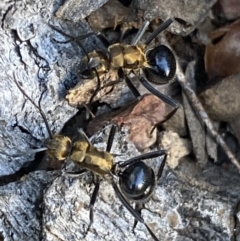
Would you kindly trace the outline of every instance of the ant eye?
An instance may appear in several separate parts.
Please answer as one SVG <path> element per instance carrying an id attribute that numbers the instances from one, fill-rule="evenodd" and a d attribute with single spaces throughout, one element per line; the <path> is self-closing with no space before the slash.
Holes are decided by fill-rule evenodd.
<path id="1" fill-rule="evenodd" d="M 155 84 L 165 84 L 169 82 L 174 79 L 176 71 L 176 61 L 175 56 L 171 50 L 166 46 L 162 45 L 158 46 L 158 47 L 151 49 L 146 52 L 146 56 L 149 67 L 142 68 L 146 76 L 149 81 Z"/>

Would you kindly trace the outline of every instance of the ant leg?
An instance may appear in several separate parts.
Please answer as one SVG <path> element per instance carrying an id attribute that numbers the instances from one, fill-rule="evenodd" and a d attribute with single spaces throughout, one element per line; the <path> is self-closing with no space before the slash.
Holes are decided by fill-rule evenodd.
<path id="1" fill-rule="evenodd" d="M 167 20 L 160 25 L 148 38 L 144 43 L 146 46 L 150 44 L 153 39 L 157 37 L 156 36 L 166 29 L 167 28 L 170 26 L 173 21 L 171 18 Z"/>
<path id="2" fill-rule="evenodd" d="M 108 139 L 106 150 L 106 152 L 110 152 L 111 150 L 111 149 L 113 142 L 116 131 L 116 127 L 117 129 L 116 125 L 112 125 Z"/>
<path id="3" fill-rule="evenodd" d="M 141 210 L 144 208 L 144 204 L 142 203 L 136 203 L 135 206 L 135 211 L 139 213 L 140 216 L 141 214 Z M 132 229 L 134 233 L 134 229 L 135 229 L 138 222 L 137 218 L 136 220 L 135 218 L 134 221 L 133 228 Z"/>
<path id="4" fill-rule="evenodd" d="M 99 33 L 96 35 L 106 49 L 110 46 L 110 44 L 108 40 L 100 33 Z"/>
<path id="5" fill-rule="evenodd" d="M 139 79 L 143 86 L 153 94 L 155 95 L 163 101 L 173 107 L 173 110 L 168 113 L 165 117 L 162 122 L 159 122 L 155 127 L 154 125 L 151 131 L 150 134 L 152 134 L 155 128 L 163 123 L 169 119 L 174 115 L 177 110 L 179 106 L 177 102 L 171 98 L 163 94 L 154 88 L 144 77 L 140 77 L 140 79 Z"/>
<path id="6" fill-rule="evenodd" d="M 165 166 L 167 157 L 167 152 L 163 158 L 162 162 L 159 168 L 157 175 L 157 179 L 158 181 L 161 177 L 163 172 L 163 170 Z"/>
<path id="7" fill-rule="evenodd" d="M 130 79 L 126 74 L 125 76 L 125 81 L 128 87 L 132 92 L 135 97 L 137 98 L 141 96 L 141 95 L 134 85 L 132 83 Z"/>
<path id="8" fill-rule="evenodd" d="M 126 161 L 121 161 L 117 163 L 118 166 L 122 168 L 123 167 L 127 167 L 125 166 L 131 165 L 140 161 L 143 160 L 151 158 L 153 158 L 161 156 L 166 156 L 167 154 L 165 150 L 160 150 L 156 151 L 148 153 L 143 154 L 132 158 Z"/>
<path id="9" fill-rule="evenodd" d="M 145 222 L 141 215 L 135 210 L 134 209 L 125 198 L 121 193 L 117 185 L 115 184 L 117 183 L 112 182 L 112 185 L 114 189 L 116 194 L 122 203 L 127 209 L 134 217 L 137 221 L 143 223 L 152 237 L 155 241 L 159 241 L 159 240 Z"/>
<path id="10" fill-rule="evenodd" d="M 135 97 L 137 98 L 141 96 L 141 94 L 139 92 L 133 84 L 130 79 L 124 72 L 122 68 L 120 68 L 118 72 L 118 74 L 119 78 L 124 79 L 127 85 L 132 92 Z"/>
<path id="11" fill-rule="evenodd" d="M 163 101 L 168 104 L 174 108 L 167 116 L 165 119 L 167 120 L 168 119 L 176 112 L 179 106 L 177 102 L 171 98 L 163 94 L 154 88 L 144 77 L 140 77 L 140 79 L 139 79 L 143 86 L 153 94 L 155 95 Z"/>
<path id="12" fill-rule="evenodd" d="M 173 21 L 172 19 L 168 19 L 159 26 L 148 38 L 144 43 L 146 46 L 150 44 L 153 39 L 169 26 Z M 140 40 L 148 27 L 150 23 L 148 20 L 146 21 L 145 21 L 137 33 L 131 44 L 132 45 L 137 45 Z"/>
<path id="13" fill-rule="evenodd" d="M 100 181 L 98 177 L 97 180 L 97 182 L 95 184 L 94 190 L 91 197 L 90 204 L 89 219 L 90 221 L 87 229 L 84 236 L 86 236 L 88 232 L 89 231 L 91 226 L 93 222 L 93 210 L 96 199 L 98 195 L 100 185 Z"/>
<path id="14" fill-rule="evenodd" d="M 148 27 L 150 23 L 147 19 L 146 22 L 145 20 L 141 27 L 138 31 L 136 35 L 132 41 L 131 44 L 132 45 L 134 46 L 138 44 L 143 35 L 146 31 L 146 30 Z"/>

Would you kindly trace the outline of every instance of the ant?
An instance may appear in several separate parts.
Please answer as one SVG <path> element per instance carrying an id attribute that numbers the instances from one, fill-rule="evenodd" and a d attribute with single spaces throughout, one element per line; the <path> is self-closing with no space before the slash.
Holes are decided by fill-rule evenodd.
<path id="1" fill-rule="evenodd" d="M 129 201 L 135 201 L 142 203 L 148 199 L 155 189 L 156 182 L 160 179 L 166 162 L 167 154 L 166 150 L 159 150 L 137 156 L 124 161 L 114 162 L 114 155 L 110 153 L 116 130 L 116 126 L 112 125 L 109 136 L 106 149 L 105 151 L 98 149 L 91 144 L 87 136 L 82 130 L 78 130 L 76 135 L 71 139 L 70 137 L 58 134 L 57 135 L 53 135 L 48 124 L 46 116 L 40 105 L 40 99 L 38 105 L 28 96 L 17 80 L 14 73 L 14 82 L 25 97 L 28 100 L 38 109 L 43 119 L 49 134 L 50 139 L 46 141 L 46 147 L 36 150 L 36 152 L 46 150 L 47 154 L 51 156 L 60 162 L 71 161 L 83 168 L 81 174 L 87 171 L 90 171 L 98 177 L 90 201 L 89 224 L 85 234 L 86 236 L 93 222 L 93 208 L 97 198 L 101 180 L 99 178 L 107 175 L 116 194 L 122 203 L 135 218 L 134 228 L 138 222 L 143 223 L 154 240 L 159 241 L 159 240 L 154 233 L 146 223 L 140 213 L 140 207 L 136 205 L 135 209 L 130 205 Z M 157 174 L 155 174 L 152 168 L 146 164 L 143 160 L 158 157 L 163 157 Z"/>
<path id="2" fill-rule="evenodd" d="M 139 80 L 146 89 L 166 103 L 173 107 L 173 109 L 166 118 L 167 121 L 178 109 L 178 103 L 169 97 L 163 94 L 153 87 L 149 82 L 158 85 L 166 84 L 171 82 L 175 79 L 176 69 L 177 67 L 175 55 L 170 48 L 164 45 L 161 45 L 154 48 L 147 49 L 147 47 L 156 37 L 159 34 L 169 26 L 174 20 L 169 19 L 164 22 L 141 44 L 138 43 L 149 25 L 149 21 L 145 21 L 130 45 L 126 44 L 116 43 L 108 46 L 106 52 L 98 49 L 88 53 L 84 50 L 86 56 L 81 60 L 79 68 L 79 76 L 83 79 L 92 79 L 97 77 L 97 86 L 90 99 L 89 104 L 91 103 L 98 92 L 101 88 L 105 88 L 101 84 L 100 77 L 113 70 L 118 72 L 119 79 L 124 79 L 127 85 L 133 93 L 135 97 L 140 97 L 140 95 L 128 76 L 131 72 L 136 75 L 135 71 L 140 69 L 142 73 Z M 66 97 L 70 104 L 76 102 L 76 95 L 79 93 L 73 89 L 69 91 Z M 98 36 L 102 43 L 106 46 L 106 39 L 101 35 Z M 76 38 L 79 40 L 83 39 L 91 35 L 89 34 Z M 112 83 L 108 83 L 107 86 L 117 83 L 114 80 Z M 56 31 L 60 31 L 52 26 Z"/>
<path id="3" fill-rule="evenodd" d="M 100 150 L 92 145 L 83 131 L 79 130 L 74 138 L 61 135 L 53 135 L 50 130 L 46 117 L 40 106 L 40 101 L 37 106 L 25 92 L 14 76 L 14 80 L 19 89 L 22 93 L 39 111 L 44 121 L 49 134 L 50 139 L 46 143 L 46 152 L 60 162 L 69 161 L 73 161 L 85 170 L 91 171 L 99 177 L 107 175 L 110 177 L 110 181 L 118 197 L 123 204 L 134 217 L 135 221 L 134 228 L 138 222 L 143 223 L 154 240 L 159 240 L 140 215 L 140 210 L 138 206 L 135 209 L 130 205 L 128 200 L 140 202 L 145 202 L 153 192 L 157 181 L 161 176 L 166 162 L 167 154 L 165 150 L 161 150 L 141 155 L 128 160 L 115 163 L 114 156 L 110 153 L 116 129 L 114 125 L 110 133 L 107 147 L 105 151 Z M 141 63 L 142 65 L 136 65 L 138 59 L 132 57 L 132 52 L 129 58 L 133 60 L 130 70 L 142 67 L 146 75 L 152 82 L 156 81 L 161 73 L 159 70 L 163 70 L 164 75 L 163 82 L 168 83 L 175 75 L 176 64 L 175 56 L 167 46 L 160 46 L 146 52 L 140 56 L 146 61 Z M 139 55 L 152 40 L 162 31 L 171 24 L 172 20 L 167 20 L 153 33 L 145 43 L 144 49 L 134 45 L 123 45 L 123 50 L 135 51 L 135 56 Z M 167 103 L 174 107 L 174 111 L 171 115 L 177 110 L 178 104 L 173 100 L 159 92 L 155 89 L 147 82 L 145 77 L 141 77 L 140 81 L 148 90 Z M 86 235 L 93 222 L 93 209 L 98 193 L 100 184 L 100 180 L 96 182 L 90 202 L 90 212 L 89 216 L 90 222 L 86 231 Z M 163 159 L 156 176 L 151 167 L 145 164 L 142 160 L 159 156 Z M 147 55 L 156 60 L 157 65 L 153 66 L 148 65 Z M 88 71 L 90 70 L 97 75 L 99 74 L 99 68 L 95 66 L 88 67 Z M 131 82 L 123 70 L 122 72 L 126 81 L 132 91 Z M 174 64 L 172 65 L 168 58 L 168 54 L 162 55 L 166 51 L 171 56 Z M 115 47 L 122 48 L 121 44 L 112 45 L 115 54 Z M 127 66 L 119 66 L 120 74 L 122 69 L 127 69 Z M 135 95 L 140 95 L 135 88 Z M 92 63 L 88 60 L 87 64 Z M 119 180 L 118 184 L 115 179 Z M 89 59 L 91 59 L 91 52 Z M 38 151 L 44 151 L 42 149 Z"/>
<path id="4" fill-rule="evenodd" d="M 159 34 L 169 26 L 173 21 L 172 19 L 168 19 L 159 26 L 142 44 L 137 44 L 145 32 L 150 22 L 146 21 L 139 30 L 134 39 L 130 45 L 118 43 L 108 46 L 107 51 L 105 52 L 101 50 L 95 50 L 87 54 L 81 61 L 79 73 L 82 78 L 92 78 L 96 77 L 98 78 L 103 75 L 112 70 L 118 70 L 119 77 L 125 79 L 126 83 L 133 93 L 136 93 L 135 97 L 140 95 L 132 88 L 131 80 L 127 77 L 129 73 L 133 73 L 136 75 L 135 71 L 141 68 L 144 75 L 139 78 L 142 85 L 152 93 L 174 108 L 171 116 L 175 113 L 178 107 L 178 103 L 173 100 L 172 99 L 156 90 L 149 82 L 158 85 L 166 84 L 174 80 L 176 72 L 176 59 L 174 53 L 166 45 L 162 45 L 149 49 L 146 48 L 156 37 Z M 103 36 L 99 35 L 100 40 L 103 42 Z"/>
<path id="5" fill-rule="evenodd" d="M 169 19 L 164 22 L 145 40 L 143 44 L 139 44 L 140 40 L 147 28 L 149 23 L 147 20 L 137 33 L 135 38 L 130 45 L 118 43 L 108 46 L 107 51 L 95 50 L 87 54 L 81 61 L 79 71 L 82 78 L 91 79 L 97 77 L 99 85 L 92 95 L 89 102 L 90 104 L 98 90 L 103 87 L 98 77 L 104 76 L 108 72 L 112 70 L 117 70 L 120 78 L 125 80 L 125 82 L 137 100 L 140 100 L 141 95 L 134 85 L 128 76 L 130 72 L 136 75 L 135 71 L 141 68 L 143 75 L 138 78 L 142 85 L 162 101 L 174 108 L 165 116 L 162 121 L 156 124 L 148 131 L 147 135 L 151 137 L 156 127 L 171 118 L 178 109 L 178 103 L 160 92 L 152 86 L 149 82 L 157 85 L 166 84 L 174 80 L 177 66 L 175 55 L 167 46 L 161 45 L 151 49 L 147 49 L 147 47 L 156 37 L 159 34 L 169 26 L 174 20 Z M 71 98 L 76 99 L 77 92 L 70 90 L 66 98 L 71 102 Z M 107 85 L 112 85 L 109 82 Z M 103 36 L 99 38 L 102 40 Z"/>

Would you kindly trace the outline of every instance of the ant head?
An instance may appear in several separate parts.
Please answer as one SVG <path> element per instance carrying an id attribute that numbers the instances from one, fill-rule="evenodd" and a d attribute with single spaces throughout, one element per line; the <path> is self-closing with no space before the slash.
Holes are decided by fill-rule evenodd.
<path id="1" fill-rule="evenodd" d="M 176 59 L 174 54 L 168 47 L 164 45 L 163 45 L 158 46 L 158 47 L 150 49 L 146 51 L 147 66 L 143 68 L 144 73 L 149 81 L 152 83 L 159 85 L 164 84 L 166 84 L 170 82 L 174 79 L 176 72 Z"/>
<path id="2" fill-rule="evenodd" d="M 124 196 L 130 200 L 141 202 L 149 198 L 153 191 L 155 187 L 155 175 L 153 170 L 145 163 L 141 161 L 138 162 L 130 165 L 123 171 L 123 172 L 119 174 L 119 184 L 121 191 L 124 195 Z"/>
<path id="3" fill-rule="evenodd" d="M 96 71 L 100 76 L 108 72 L 108 71 L 110 67 L 109 57 L 108 54 L 100 50 L 95 50 L 90 53 L 87 54 L 81 61 L 79 68 L 79 73 L 82 78 L 92 78 L 96 77 Z"/>
<path id="4" fill-rule="evenodd" d="M 72 147 L 72 143 L 69 137 L 60 135 L 54 135 L 52 139 L 49 139 L 45 141 L 45 144 L 47 147 L 48 148 L 47 153 L 54 158 L 55 158 L 60 161 L 64 161 L 69 155 L 71 153 Z"/>

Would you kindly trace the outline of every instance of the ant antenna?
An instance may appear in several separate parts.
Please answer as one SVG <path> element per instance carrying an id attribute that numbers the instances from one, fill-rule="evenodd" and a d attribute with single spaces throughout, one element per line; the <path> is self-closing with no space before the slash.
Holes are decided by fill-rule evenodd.
<path id="1" fill-rule="evenodd" d="M 46 151 L 48 148 L 44 147 L 43 148 L 33 149 L 28 150 L 28 152 L 22 152 L 20 151 L 15 154 L 11 154 L 11 155 L 3 151 L 0 151 L 0 154 L 2 154 L 9 157 L 18 157 L 30 154 L 34 154 L 38 152 Z"/>
<path id="2" fill-rule="evenodd" d="M 87 58 L 88 62 L 90 61 L 90 57 L 89 57 L 88 53 L 81 42 L 81 40 L 82 40 L 93 35 L 97 35 L 96 34 L 95 32 L 91 32 L 81 36 L 77 37 L 73 37 L 52 25 L 48 23 L 49 26 L 54 30 L 60 33 L 66 37 L 68 37 L 70 40 L 64 43 L 66 43 L 72 41 L 76 42 L 80 47 L 84 53 L 84 54 Z M 99 75 L 95 67 L 93 70 L 94 71 L 97 78 L 97 86 L 92 95 L 89 101 L 89 105 L 86 105 L 85 107 L 88 113 L 87 116 L 92 115 L 90 106 L 94 98 L 97 94 L 101 88 L 101 83 Z M 88 117 L 87 118 L 88 120 Z"/>
<path id="3" fill-rule="evenodd" d="M 13 73 L 13 77 L 14 77 L 13 79 L 15 83 L 24 96 L 30 101 L 39 112 L 41 115 L 43 119 L 48 132 L 50 138 L 53 139 L 53 135 L 51 131 L 48 123 L 47 120 L 45 113 L 43 112 L 40 106 L 40 103 L 43 95 L 45 91 L 43 92 L 42 93 L 40 98 L 39 101 L 38 105 L 31 99 L 23 89 L 19 83 L 16 78 L 16 75 L 14 71 Z"/>
<path id="4" fill-rule="evenodd" d="M 93 35 L 96 35 L 96 33 L 92 32 L 90 32 L 86 34 L 76 37 L 72 37 L 72 36 L 66 33 L 54 26 L 48 22 L 46 24 L 51 28 L 56 31 L 63 35 L 64 36 L 69 38 L 69 40 L 61 42 L 57 41 L 59 43 L 68 43 L 72 41 L 75 42 L 77 42 L 80 46 L 82 49 L 82 44 L 78 41 L 81 40 L 82 40 Z M 86 54 L 86 52 L 83 48 L 84 54 Z"/>

